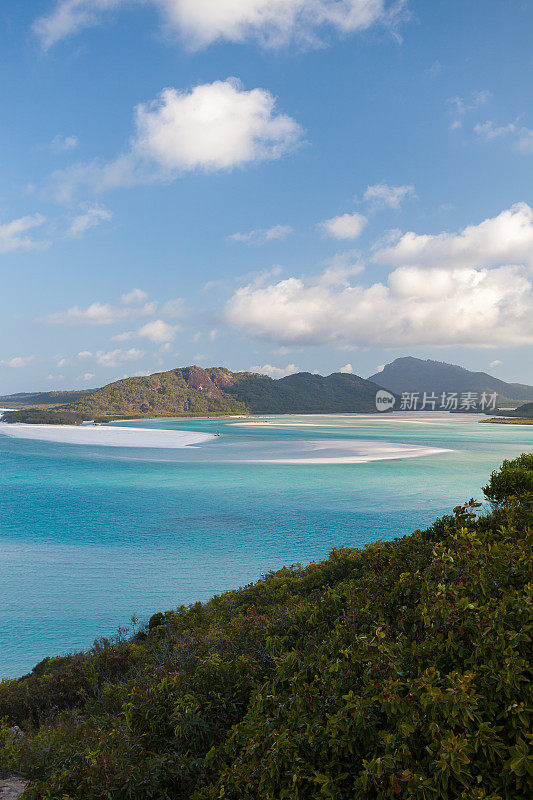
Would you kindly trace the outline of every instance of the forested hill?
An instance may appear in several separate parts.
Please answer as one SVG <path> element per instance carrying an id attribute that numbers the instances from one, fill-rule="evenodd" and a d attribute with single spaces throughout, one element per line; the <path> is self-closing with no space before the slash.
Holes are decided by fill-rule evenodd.
<path id="1" fill-rule="evenodd" d="M 148 624 L 110 639 L 98 639 L 89 652 L 45 659 L 23 678 L 0 682 L 0 771 L 15 771 L 30 782 L 25 800 L 370 800 L 530 800 L 533 794 L 530 734 L 532 695 L 531 607 L 533 455 L 523 455 L 492 476 L 484 492 L 494 511 L 478 518 L 473 503 L 458 508 L 425 531 L 363 548 L 334 550 L 326 561 L 271 572 L 256 583 L 214 598 L 209 602 L 153 614 Z"/>
<path id="2" fill-rule="evenodd" d="M 261 375 L 245 372 L 234 373 L 225 368 L 203 369 L 195 365 L 146 376 L 123 379 L 110 384 L 72 402 L 59 406 L 46 414 L 32 410 L 4 415 L 7 421 L 46 422 L 64 420 L 65 414 L 74 415 L 78 421 L 123 416 L 129 417 L 214 415 L 254 413 L 313 413 L 376 412 L 375 396 L 380 387 L 371 382 L 352 374 L 335 373 L 326 377 L 309 373 L 299 373 L 277 380 Z"/>
<path id="3" fill-rule="evenodd" d="M 22 393 L 0 396 L 0 406 L 12 408 L 23 408 L 37 406 L 55 406 L 75 402 L 94 393 L 97 389 L 83 389 L 81 390 L 73 390 L 42 392 Z"/>
<path id="4" fill-rule="evenodd" d="M 533 386 L 516 383 L 508 383 L 486 373 L 471 371 L 457 365 L 411 357 L 401 357 L 386 365 L 381 372 L 373 375 L 368 379 L 395 393 L 410 392 L 460 393 L 467 392 L 491 394 L 495 392 L 498 396 L 498 405 L 507 404 L 511 405 L 525 403 L 533 401 Z"/>

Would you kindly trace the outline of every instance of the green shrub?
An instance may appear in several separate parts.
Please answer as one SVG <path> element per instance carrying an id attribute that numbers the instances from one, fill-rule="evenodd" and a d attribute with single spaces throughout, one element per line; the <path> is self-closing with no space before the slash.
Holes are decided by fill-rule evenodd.
<path id="1" fill-rule="evenodd" d="M 525 502 L 533 496 L 533 454 L 523 454 L 512 461 L 504 460 L 501 469 L 492 473 L 488 484 L 483 489 L 485 495 L 494 507 L 505 505 L 517 498 Z"/>

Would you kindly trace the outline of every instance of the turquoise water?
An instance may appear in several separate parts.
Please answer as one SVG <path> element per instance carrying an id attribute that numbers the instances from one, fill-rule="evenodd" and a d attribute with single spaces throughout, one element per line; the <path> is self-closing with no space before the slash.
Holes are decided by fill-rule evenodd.
<path id="1" fill-rule="evenodd" d="M 359 546 L 379 538 L 389 539 L 425 525 L 469 496 L 481 497 L 480 487 L 502 459 L 533 450 L 533 427 L 480 425 L 475 417 L 427 415 L 362 416 L 277 417 L 247 426 L 244 420 L 164 420 L 122 423 L 134 427 L 152 427 L 222 433 L 220 437 L 194 448 L 174 450 L 87 446 L 0 437 L 0 676 L 14 676 L 26 672 L 43 657 L 90 646 L 95 637 L 114 634 L 118 626 L 127 626 L 132 613 L 141 617 L 242 585 L 286 564 L 324 558 L 335 545 Z M 387 442 L 453 450 L 404 460 L 317 464 L 249 463 L 268 458 L 313 457 L 322 451 L 309 450 L 309 441 L 337 448 L 331 452 L 343 455 L 342 445 L 364 444 L 367 452 Z"/>

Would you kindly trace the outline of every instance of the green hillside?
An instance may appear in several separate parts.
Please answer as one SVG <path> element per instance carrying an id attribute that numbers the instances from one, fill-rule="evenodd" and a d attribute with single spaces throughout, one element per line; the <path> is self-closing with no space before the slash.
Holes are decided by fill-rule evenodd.
<path id="1" fill-rule="evenodd" d="M 251 413 L 347 413 L 355 411 L 372 413 L 376 411 L 375 396 L 380 387 L 371 382 L 352 374 L 335 373 L 326 377 L 303 372 L 295 374 L 276 380 L 254 375 L 247 375 L 225 390 L 230 394 L 246 404 Z"/>
<path id="2" fill-rule="evenodd" d="M 59 412 L 69 414 L 72 421 L 120 417 L 182 416 L 255 413 L 310 413 L 375 412 L 375 396 L 380 387 L 355 375 L 337 373 L 326 377 L 303 372 L 277 380 L 246 372 L 234 373 L 224 368 L 201 369 L 197 365 L 144 376 L 119 380 L 76 400 L 42 413 L 37 409 L 26 409 L 24 416 L 6 412 L 3 419 L 10 422 L 19 421 L 51 423 L 59 418 L 53 415 Z"/>
<path id="3" fill-rule="evenodd" d="M 117 381 L 97 390 L 94 394 L 67 406 L 68 410 L 83 413 L 88 418 L 104 416 L 132 415 L 136 416 L 223 414 L 237 414 L 246 412 L 246 406 L 237 399 L 226 394 L 223 390 L 229 381 L 233 382 L 232 373 L 228 370 L 214 368 L 207 371 L 195 366 L 153 374 L 149 376 L 133 377 Z"/>
<path id="4" fill-rule="evenodd" d="M 88 389 L 84 390 L 55 391 L 45 392 L 22 393 L 0 396 L 0 406 L 5 406 L 11 408 L 24 408 L 36 406 L 53 406 L 75 402 L 94 393 L 96 389 Z"/>
<path id="5" fill-rule="evenodd" d="M 493 474 L 485 491 L 493 511 L 477 518 L 473 501 L 434 523 L 428 530 L 363 548 L 334 550 L 326 561 L 283 569 L 246 587 L 215 597 L 208 603 L 155 614 L 145 627 L 96 641 L 90 652 L 43 660 L 27 677 L 0 683 L 0 770 L 14 770 L 31 781 L 24 800 L 369 800 L 529 800 L 533 792 L 533 759 L 531 755 L 531 639 L 533 631 L 531 601 L 533 502 L 533 455 L 523 455 Z"/>

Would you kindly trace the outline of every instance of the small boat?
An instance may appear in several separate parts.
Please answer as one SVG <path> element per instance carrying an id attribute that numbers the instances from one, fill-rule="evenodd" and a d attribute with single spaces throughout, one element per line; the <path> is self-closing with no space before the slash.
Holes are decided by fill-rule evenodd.
<path id="1" fill-rule="evenodd" d="M 221 435 L 220 432 L 216 431 L 214 435 L 218 437 Z"/>

